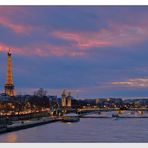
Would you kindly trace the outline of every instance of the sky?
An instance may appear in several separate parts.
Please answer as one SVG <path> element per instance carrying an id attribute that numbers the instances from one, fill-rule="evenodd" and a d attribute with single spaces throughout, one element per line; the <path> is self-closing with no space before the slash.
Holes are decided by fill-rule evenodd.
<path id="1" fill-rule="evenodd" d="M 0 89 L 2 92 L 6 79 L 7 55 L 8 48 L 11 48 L 13 68 L 13 79 L 17 94 L 33 94 L 33 92 L 39 88 L 43 88 L 47 90 L 49 95 L 56 95 L 60 96 L 63 90 L 71 91 L 72 95 L 77 98 L 85 98 L 118 97 L 127 98 L 148 97 L 148 15 L 148 6 L 0 6 L 0 80 Z"/>

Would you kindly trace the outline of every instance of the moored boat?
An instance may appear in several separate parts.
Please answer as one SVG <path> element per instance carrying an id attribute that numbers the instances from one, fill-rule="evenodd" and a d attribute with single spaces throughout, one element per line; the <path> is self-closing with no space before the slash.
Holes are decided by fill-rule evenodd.
<path id="1" fill-rule="evenodd" d="M 62 116 L 62 122 L 78 122 L 80 119 L 78 115 L 74 113 L 68 113 L 70 114 L 66 114 Z"/>

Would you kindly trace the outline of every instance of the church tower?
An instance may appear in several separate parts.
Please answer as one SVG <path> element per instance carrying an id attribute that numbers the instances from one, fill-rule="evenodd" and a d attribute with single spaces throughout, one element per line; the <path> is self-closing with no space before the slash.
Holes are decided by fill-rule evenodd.
<path id="1" fill-rule="evenodd" d="M 16 93 L 13 82 L 12 73 L 12 61 L 10 49 L 9 48 L 8 54 L 7 69 L 6 82 L 4 87 L 4 91 L 7 95 L 11 96 L 15 96 L 16 94 Z"/>

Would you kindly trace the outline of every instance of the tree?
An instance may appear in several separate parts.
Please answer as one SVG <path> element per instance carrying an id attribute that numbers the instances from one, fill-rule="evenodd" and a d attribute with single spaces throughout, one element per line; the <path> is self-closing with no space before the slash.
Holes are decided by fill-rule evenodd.
<path id="1" fill-rule="evenodd" d="M 42 88 L 41 88 L 33 93 L 35 94 L 33 95 L 40 97 L 46 96 L 47 92 L 47 91 Z"/>

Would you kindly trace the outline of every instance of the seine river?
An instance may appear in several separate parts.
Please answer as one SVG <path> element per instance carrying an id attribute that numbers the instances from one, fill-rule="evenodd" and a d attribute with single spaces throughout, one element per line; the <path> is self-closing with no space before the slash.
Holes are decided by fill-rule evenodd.
<path id="1" fill-rule="evenodd" d="M 103 142 L 107 143 L 108 142 L 113 142 L 117 143 L 122 142 L 135 142 L 133 143 L 140 142 L 138 143 L 144 142 L 148 142 L 148 118 L 134 118 L 130 119 L 128 118 L 115 120 L 111 118 L 107 118 L 103 119 L 99 118 L 95 119 L 90 118 L 84 119 L 85 118 L 81 119 L 80 118 L 80 122 L 74 123 L 69 123 L 57 122 L 44 125 L 36 127 L 18 131 L 4 134 L 0 135 L 0 142 L 6 143 L 10 142 L 25 143 L 48 143 L 69 142 L 99 142 L 97 143 Z"/>

